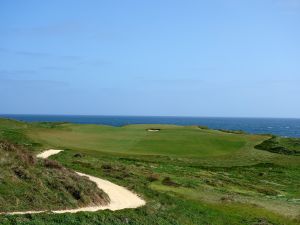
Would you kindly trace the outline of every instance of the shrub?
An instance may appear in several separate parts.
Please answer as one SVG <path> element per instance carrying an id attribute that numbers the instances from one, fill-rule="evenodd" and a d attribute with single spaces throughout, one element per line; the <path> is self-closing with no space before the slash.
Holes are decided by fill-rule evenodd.
<path id="1" fill-rule="evenodd" d="M 57 169 L 61 169 L 63 168 L 62 165 L 55 161 L 47 159 L 45 159 L 44 162 L 44 166 L 48 168 Z"/>
<path id="2" fill-rule="evenodd" d="M 219 131 L 227 133 L 236 134 L 246 134 L 248 133 L 242 130 L 230 130 L 222 129 L 218 129 Z"/>
<path id="3" fill-rule="evenodd" d="M 148 181 L 153 182 L 159 180 L 159 176 L 156 174 L 150 174 L 147 178 Z"/>
<path id="4" fill-rule="evenodd" d="M 162 183 L 163 185 L 176 187 L 181 186 L 179 184 L 173 181 L 172 181 L 170 177 L 165 177 L 162 181 Z"/>
<path id="5" fill-rule="evenodd" d="M 219 199 L 223 202 L 234 202 L 234 198 L 231 196 L 224 196 Z"/>
<path id="6" fill-rule="evenodd" d="M 13 170 L 16 176 L 21 179 L 30 179 L 30 175 L 23 167 L 19 166 L 14 168 L 13 169 Z"/>
<path id="7" fill-rule="evenodd" d="M 6 151 L 17 151 L 17 149 L 16 145 L 13 144 L 9 142 L 5 141 L 1 141 L 0 144 L 0 149 L 2 149 Z"/>
<path id="8" fill-rule="evenodd" d="M 256 189 L 258 192 L 266 195 L 275 196 L 279 194 L 280 193 L 275 190 L 271 188 L 265 187 L 267 188 L 258 188 Z"/>
<path id="9" fill-rule="evenodd" d="M 18 153 L 18 157 L 20 161 L 21 161 L 26 165 L 24 166 L 29 166 L 37 164 L 36 163 L 36 158 L 32 155 L 26 151 L 19 151 Z"/>
<path id="10" fill-rule="evenodd" d="M 109 164 L 103 164 L 101 167 L 102 169 L 107 170 L 111 170 L 112 168 L 113 167 Z"/>
<path id="11" fill-rule="evenodd" d="M 77 164 L 83 167 L 88 168 L 92 168 L 92 164 L 88 162 L 84 162 L 77 160 L 73 161 L 72 162 L 72 163 Z"/>
<path id="12" fill-rule="evenodd" d="M 22 147 L 18 145 L 5 141 L 1 141 L 0 144 L 0 149 L 1 149 L 8 152 L 13 152 L 17 160 L 18 159 L 24 166 L 28 167 L 27 166 L 35 165 L 36 161 L 36 159 L 32 154 L 27 151 Z"/>
<path id="13" fill-rule="evenodd" d="M 69 193 L 77 200 L 80 200 L 82 198 L 81 193 L 82 192 L 75 187 L 73 186 L 67 186 L 66 188 Z"/>
<path id="14" fill-rule="evenodd" d="M 73 157 L 78 158 L 82 158 L 84 156 L 80 153 L 76 153 L 76 155 L 75 153 Z"/>

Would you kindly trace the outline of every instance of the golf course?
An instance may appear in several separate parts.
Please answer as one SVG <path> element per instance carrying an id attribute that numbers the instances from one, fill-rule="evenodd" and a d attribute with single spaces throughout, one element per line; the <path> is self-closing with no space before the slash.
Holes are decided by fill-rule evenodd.
<path id="1" fill-rule="evenodd" d="M 17 215 L 0 214 L 0 224 L 133 224 L 247 224 L 251 225 L 300 224 L 300 138 L 285 138 L 266 134 L 262 135 L 249 134 L 241 131 L 213 130 L 203 126 L 186 126 L 151 124 L 129 125 L 118 127 L 102 125 L 40 122 L 30 123 L 2 118 L 0 122 L 0 143 L 8 143 L 33 155 L 37 155 L 48 149 L 58 149 L 63 150 L 49 157 L 52 163 L 56 162 L 59 166 L 44 169 L 39 165 L 39 174 L 46 170 L 51 177 L 60 166 L 70 172 L 74 171 L 103 179 L 125 188 L 145 200 L 146 204 L 136 208 L 126 208 L 117 211 L 103 210 L 92 212 L 64 213 L 60 214 L 48 213 Z M 68 201 L 58 201 L 55 196 L 67 195 L 61 187 L 49 191 L 46 181 L 39 181 L 45 189 L 36 193 L 39 204 L 35 203 L 33 208 L 27 203 L 25 209 L 21 201 L 28 201 L 21 196 L 29 196 L 31 179 L 23 176 L 9 175 L 11 179 L 7 182 L 5 173 L 0 173 L 0 212 L 35 210 L 44 204 L 46 209 L 52 211 L 63 209 L 89 206 L 96 199 L 89 193 L 94 188 L 91 183 L 88 191 L 84 190 L 85 185 L 81 185 L 79 192 L 86 193 L 85 201 L 74 202 L 70 196 Z M 98 190 L 103 205 L 110 203 L 105 194 L 105 190 Z M 1 168 L 9 169 L 3 161 L 1 156 Z M 47 201 L 47 194 L 53 201 Z M 57 182 L 63 178 L 56 176 Z M 13 185 L 19 183 L 23 185 Z"/>

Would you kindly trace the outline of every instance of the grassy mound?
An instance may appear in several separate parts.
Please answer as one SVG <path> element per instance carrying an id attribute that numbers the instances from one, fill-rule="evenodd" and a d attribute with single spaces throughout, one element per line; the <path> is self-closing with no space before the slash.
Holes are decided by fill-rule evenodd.
<path id="1" fill-rule="evenodd" d="M 53 210 L 75 208 L 90 205 L 105 205 L 109 200 L 105 193 L 98 189 L 97 186 L 86 178 L 79 176 L 74 172 L 64 167 L 56 161 L 38 159 L 23 148 L 17 145 L 2 140 L 0 144 L 0 212 L 35 210 Z"/>
<path id="2" fill-rule="evenodd" d="M 270 139 L 266 140 L 260 144 L 256 145 L 255 147 L 256 149 L 265 150 L 274 153 L 290 155 L 300 155 L 300 139 L 298 138 L 285 138 L 274 136 L 273 135 Z"/>

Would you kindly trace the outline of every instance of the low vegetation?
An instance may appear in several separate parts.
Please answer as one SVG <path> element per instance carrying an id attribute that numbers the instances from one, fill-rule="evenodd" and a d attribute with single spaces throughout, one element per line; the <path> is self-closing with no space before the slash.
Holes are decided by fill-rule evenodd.
<path id="1" fill-rule="evenodd" d="M 247 134 L 247 132 L 240 130 L 230 130 L 222 129 L 218 129 L 218 130 L 226 133 L 239 134 Z"/>
<path id="2" fill-rule="evenodd" d="M 91 182 L 86 178 L 79 176 L 56 161 L 36 159 L 36 157 L 22 147 L 5 141 L 0 141 L 0 165 L 1 169 L 0 174 L 0 212 L 22 211 L 31 210 L 54 210 L 79 207 L 83 206 L 92 205 L 107 204 L 109 200 L 105 193 L 98 189 L 95 184 Z"/>
<path id="3" fill-rule="evenodd" d="M 290 155 L 300 155 L 300 139 L 298 138 L 285 138 L 274 136 L 271 137 L 271 138 L 255 146 L 255 148 L 262 150 L 265 150 L 274 153 Z"/>
<path id="4" fill-rule="evenodd" d="M 132 190 L 142 196 L 148 203 L 142 208 L 117 211 L 101 211 L 93 213 L 85 213 L 58 215 L 45 214 L 37 215 L 0 216 L 0 224 L 97 224 L 150 224 L 172 225 L 191 224 L 207 224 L 222 225 L 226 224 L 261 225 L 265 224 L 272 225 L 286 224 L 295 225 L 300 223 L 300 157 L 296 154 L 280 154 L 255 148 L 259 144 L 269 139 L 271 136 L 236 133 L 230 133 L 194 127 L 185 127 L 169 125 L 132 125 L 119 128 L 106 126 L 62 124 L 51 127 L 43 127 L 38 124 L 27 124 L 25 128 L 19 127 L 11 128 L 12 125 L 7 124 L 2 130 L 10 129 L 12 133 L 16 131 L 24 135 L 24 145 L 31 145 L 31 151 L 35 151 L 41 148 L 54 148 L 65 149 L 62 153 L 55 155 L 53 159 L 68 168 L 104 178 Z M 294 139 L 292 144 L 288 139 L 280 138 L 280 144 L 291 150 L 300 150 Z M 161 132 L 147 132 L 147 128 L 160 128 Z"/>

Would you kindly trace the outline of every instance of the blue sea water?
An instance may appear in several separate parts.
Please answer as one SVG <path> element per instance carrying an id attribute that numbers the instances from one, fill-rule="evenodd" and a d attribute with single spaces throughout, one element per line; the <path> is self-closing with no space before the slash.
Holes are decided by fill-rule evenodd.
<path id="1" fill-rule="evenodd" d="M 251 133 L 259 134 L 264 133 L 272 134 L 289 137 L 300 137 L 300 119 L 267 118 L 232 118 L 210 117 L 171 117 L 149 116 L 93 116 L 71 115 L 0 115 L 0 117 L 4 117 L 14 119 L 30 122 L 39 122 L 43 121 L 52 122 L 69 122 L 83 124 L 100 124 L 116 126 L 121 126 L 131 124 L 165 124 L 188 125 L 203 125 L 213 129 L 242 130 Z"/>

